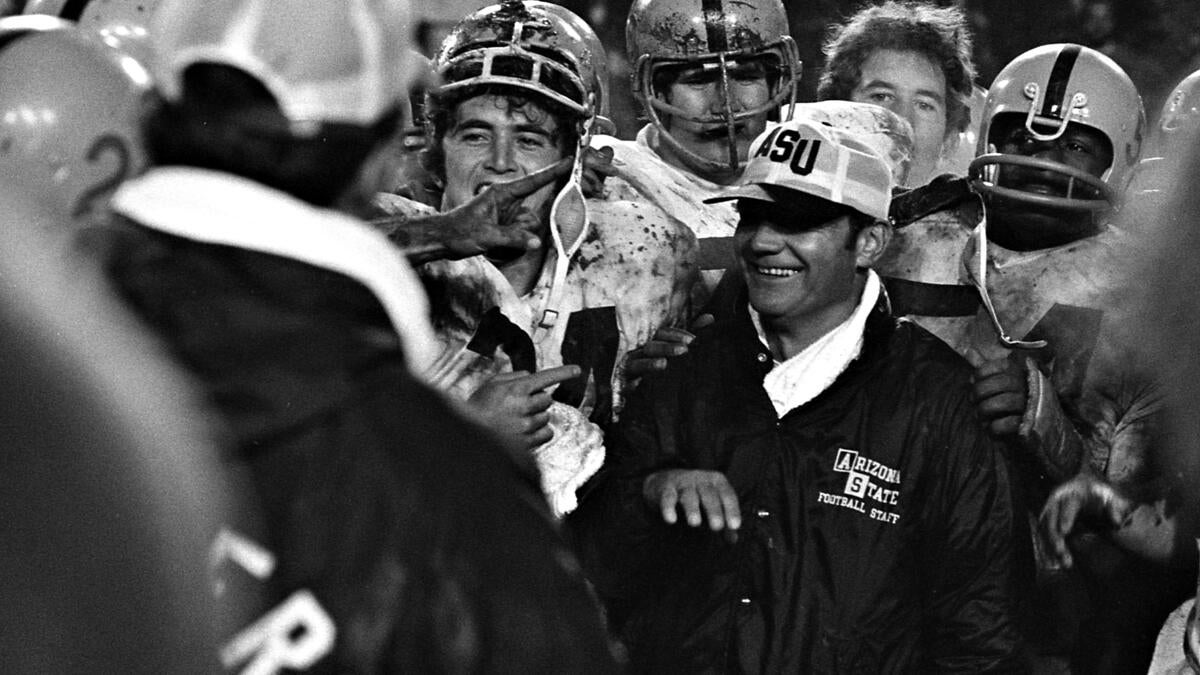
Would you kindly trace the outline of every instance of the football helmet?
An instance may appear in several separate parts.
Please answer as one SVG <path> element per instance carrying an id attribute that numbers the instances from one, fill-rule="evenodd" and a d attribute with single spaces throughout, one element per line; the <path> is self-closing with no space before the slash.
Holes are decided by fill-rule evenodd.
<path id="1" fill-rule="evenodd" d="M 1193 153 L 1200 150 L 1200 71 L 1196 71 L 1185 78 L 1176 85 L 1162 107 L 1159 117 L 1149 130 L 1139 163 L 1129 185 L 1128 194 L 1132 196 L 1153 197 L 1166 197 L 1174 172 L 1181 169 L 1182 163 Z"/>
<path id="2" fill-rule="evenodd" d="M 1072 44 L 1053 44 L 1037 47 L 1017 57 L 998 74 L 987 96 L 982 115 L 976 159 L 968 166 L 972 187 L 982 195 L 1058 210 L 1099 213 L 1118 207 L 1120 196 L 1137 161 L 1145 127 L 1145 116 L 1140 96 L 1127 74 L 1110 58 L 1090 48 Z M 1038 141 L 1053 141 L 1062 136 L 1071 122 L 1099 131 L 1112 144 L 1112 163 L 1098 179 L 1085 171 L 1048 159 L 994 152 L 997 140 L 992 134 L 998 116 L 1019 116 L 1029 134 Z M 1005 165 L 1055 173 L 1065 184 L 1064 195 L 1040 194 L 1004 186 L 1001 174 Z"/>
<path id="3" fill-rule="evenodd" d="M 660 138 L 685 160 L 706 172 L 727 173 L 739 171 L 744 161 L 738 155 L 735 126 L 741 120 L 778 111 L 781 107 L 795 103 L 802 70 L 798 49 L 790 35 L 787 16 L 782 2 L 775 0 L 751 3 L 722 0 L 636 0 L 630 10 L 626 26 L 626 43 L 633 74 L 633 91 L 650 120 L 660 132 Z M 698 118 L 670 104 L 654 91 L 654 78 L 659 69 L 680 66 L 711 66 L 719 68 L 726 109 L 717 118 Z M 729 72 L 730 61 L 767 56 L 774 71 L 771 96 L 762 106 L 752 109 L 735 111 L 730 107 Z M 714 162 L 684 148 L 669 132 L 663 122 L 662 116 L 688 119 L 701 123 L 722 123 L 727 131 L 729 158 L 727 163 Z"/>
<path id="4" fill-rule="evenodd" d="M 23 176 L 41 188 L 47 201 L 68 210 L 73 217 L 82 218 L 107 206 L 107 199 L 122 181 L 140 172 L 145 164 L 138 126 L 144 98 L 150 91 L 150 76 L 136 61 L 100 44 L 68 21 L 47 17 L 16 16 L 0 20 L 0 175 Z M 38 29 L 30 28 L 31 20 L 41 25 Z"/>
<path id="5" fill-rule="evenodd" d="M 148 35 L 151 18 L 160 0 L 86 0 L 82 2 L 70 0 L 31 0 L 25 5 L 24 14 L 46 14 L 77 22 L 81 29 L 97 34 L 103 42 L 145 63 L 150 57 Z"/>
<path id="6" fill-rule="evenodd" d="M 535 1 L 530 3 L 558 16 L 566 24 L 573 27 L 577 31 L 585 49 L 589 54 L 593 80 L 591 91 L 595 94 L 595 133 L 613 135 L 617 131 L 611 119 L 611 103 L 609 91 L 610 83 L 610 74 L 607 53 L 601 40 L 592 28 L 580 17 L 564 7 L 550 2 Z"/>
<path id="7" fill-rule="evenodd" d="M 593 128 L 607 92 L 606 73 L 607 69 L 606 54 L 595 35 L 583 21 L 564 8 L 538 1 L 506 0 L 499 4 L 486 7 L 460 21 L 443 43 L 433 63 L 442 82 L 435 92 L 438 97 L 475 87 L 500 84 L 536 93 L 567 109 L 580 121 L 580 136 Z"/>
<path id="8" fill-rule="evenodd" d="M 164 98 L 175 102 L 182 96 L 183 74 L 188 67 L 199 62 L 228 65 L 254 76 L 271 92 L 291 125 L 291 133 L 304 138 L 318 134 L 323 123 L 339 123 L 370 126 L 403 105 L 415 69 L 410 62 L 410 27 L 408 3 L 403 0 L 341 0 L 333 2 L 294 0 L 162 0 L 155 14 L 150 36 L 155 50 L 150 69 Z"/>

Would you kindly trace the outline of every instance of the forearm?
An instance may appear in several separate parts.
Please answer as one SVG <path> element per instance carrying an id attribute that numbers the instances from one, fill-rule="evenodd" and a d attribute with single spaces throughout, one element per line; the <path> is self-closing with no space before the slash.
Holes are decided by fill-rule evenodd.
<path id="1" fill-rule="evenodd" d="M 381 232 L 402 251 L 413 265 L 418 265 L 435 260 L 457 257 L 448 243 L 455 237 L 453 225 L 443 213 L 424 215 L 398 215 L 376 218 L 370 221 L 371 225 Z"/>
<path id="2" fill-rule="evenodd" d="M 1060 483 L 1072 477 L 1079 469 L 1083 454 L 1083 441 L 1078 431 L 1065 413 L 1049 378 L 1033 365 L 1032 360 L 1027 360 L 1026 366 L 1028 390 L 1028 401 L 1018 432 L 1021 444 L 1034 454 L 1039 464 L 1054 484 Z"/>

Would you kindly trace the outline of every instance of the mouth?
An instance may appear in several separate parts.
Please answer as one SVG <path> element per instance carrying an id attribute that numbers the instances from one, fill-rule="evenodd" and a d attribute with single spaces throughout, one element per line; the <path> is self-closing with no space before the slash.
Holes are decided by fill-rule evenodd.
<path id="1" fill-rule="evenodd" d="M 791 268 L 767 267 L 756 265 L 751 265 L 750 267 L 756 275 L 773 278 L 788 278 L 796 275 L 800 273 L 800 269 Z"/>
<path id="2" fill-rule="evenodd" d="M 494 183 L 488 182 L 484 182 L 475 186 L 473 194 L 478 195 Z"/>
<path id="3" fill-rule="evenodd" d="M 710 141 L 726 139 L 728 136 L 728 127 L 723 123 L 717 126 L 702 128 L 697 134 L 699 138 Z M 735 123 L 733 128 L 735 137 L 740 138 L 744 136 L 746 127 L 745 123 Z"/>
<path id="4" fill-rule="evenodd" d="M 1021 191 L 1038 194 L 1052 196 L 1059 196 L 1065 193 L 1065 186 L 1041 182 L 1028 182 L 1020 185 L 1019 188 Z"/>

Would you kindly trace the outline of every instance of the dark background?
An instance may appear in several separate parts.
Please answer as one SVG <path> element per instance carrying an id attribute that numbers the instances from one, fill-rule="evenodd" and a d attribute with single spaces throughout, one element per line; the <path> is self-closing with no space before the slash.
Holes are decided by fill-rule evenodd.
<path id="1" fill-rule="evenodd" d="M 1039 45 L 1056 42 L 1074 42 L 1097 49 L 1111 57 L 1125 69 L 1142 93 L 1149 119 L 1153 121 L 1172 87 L 1187 75 L 1200 68 L 1200 0 L 963 0 L 936 2 L 942 6 L 957 5 L 966 9 L 974 31 L 978 84 L 986 89 L 1001 68 L 1020 53 Z M 628 83 L 628 65 L 624 57 L 624 24 L 631 0 L 561 0 L 562 4 L 589 21 L 609 49 L 614 117 L 621 137 L 631 138 L 640 125 Z M 859 0 L 795 0 L 785 3 L 804 66 L 801 100 L 814 100 L 817 77 L 823 61 L 820 49 L 831 23 L 838 22 L 866 4 Z M 413 0 L 418 15 L 431 22 L 444 21 L 447 13 L 456 20 L 472 9 L 489 3 L 485 0 Z"/>

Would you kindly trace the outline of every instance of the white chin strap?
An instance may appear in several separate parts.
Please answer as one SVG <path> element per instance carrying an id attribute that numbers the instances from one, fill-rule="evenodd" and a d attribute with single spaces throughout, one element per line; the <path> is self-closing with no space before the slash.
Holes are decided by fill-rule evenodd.
<path id="1" fill-rule="evenodd" d="M 559 307 L 571 259 L 581 246 L 586 236 L 589 225 L 588 209 L 581 186 L 585 149 L 590 146 L 595 120 L 594 115 L 585 121 L 584 130 L 580 135 L 571 173 L 566 184 L 555 197 L 550 213 L 550 228 L 556 256 L 554 273 L 544 309 L 537 328 L 549 330 L 555 328 L 559 315 Z"/>
<path id="2" fill-rule="evenodd" d="M 1012 338 L 1004 328 L 996 311 L 987 288 L 987 266 L 988 258 L 987 217 L 985 208 L 984 215 L 980 223 L 974 230 L 972 235 L 975 239 L 977 267 L 973 272 L 969 269 L 969 276 L 978 293 L 1001 342 L 1007 347 L 1018 349 L 1041 349 L 1049 344 L 1044 340 L 1025 341 Z"/>

